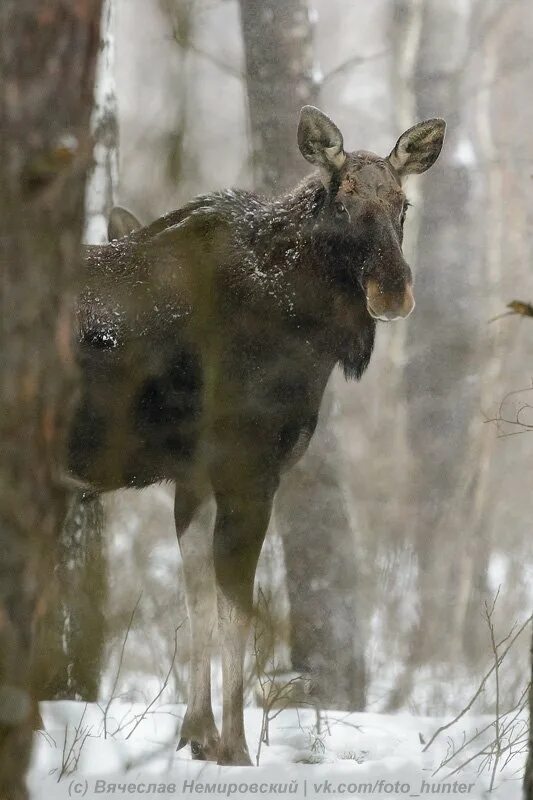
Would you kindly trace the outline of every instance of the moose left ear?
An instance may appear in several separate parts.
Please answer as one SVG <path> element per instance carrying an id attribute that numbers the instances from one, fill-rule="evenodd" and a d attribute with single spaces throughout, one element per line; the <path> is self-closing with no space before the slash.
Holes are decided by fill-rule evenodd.
<path id="1" fill-rule="evenodd" d="M 108 222 L 108 239 L 110 242 L 124 237 L 137 230 L 143 227 L 140 221 L 128 210 L 118 206 L 116 206 L 111 209 Z"/>
<path id="2" fill-rule="evenodd" d="M 388 159 L 390 164 L 401 177 L 411 174 L 423 173 L 432 166 L 440 154 L 445 136 L 446 124 L 443 119 L 435 118 L 420 123 L 407 130 L 398 140 Z"/>
<path id="3" fill-rule="evenodd" d="M 309 162 L 330 172 L 340 169 L 344 163 L 346 156 L 343 146 L 343 138 L 341 132 L 329 117 L 317 108 L 306 104 L 301 110 L 298 131 L 298 144 L 302 154 Z"/>

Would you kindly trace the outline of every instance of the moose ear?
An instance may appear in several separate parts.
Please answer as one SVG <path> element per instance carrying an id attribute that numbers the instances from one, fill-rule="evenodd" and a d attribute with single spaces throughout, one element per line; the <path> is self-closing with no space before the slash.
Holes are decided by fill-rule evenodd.
<path id="1" fill-rule="evenodd" d="M 446 124 L 443 119 L 435 118 L 420 123 L 414 126 L 401 135 L 388 158 L 389 162 L 400 177 L 411 174 L 423 173 L 432 166 L 440 154 L 445 136 Z"/>
<path id="2" fill-rule="evenodd" d="M 108 240 L 111 241 L 122 238 L 130 233 L 143 227 L 139 220 L 130 212 L 120 206 L 116 206 L 111 209 L 108 224 Z"/>
<path id="3" fill-rule="evenodd" d="M 303 157 L 314 165 L 325 169 L 329 172 L 340 169 L 344 163 L 346 156 L 343 147 L 343 138 L 341 132 L 329 117 L 318 109 L 307 104 L 301 109 L 298 130 L 298 144 Z"/>

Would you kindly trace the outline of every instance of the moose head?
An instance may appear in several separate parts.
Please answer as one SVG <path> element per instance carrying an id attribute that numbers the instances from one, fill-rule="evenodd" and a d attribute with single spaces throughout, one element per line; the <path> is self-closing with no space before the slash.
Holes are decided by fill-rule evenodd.
<path id="1" fill-rule="evenodd" d="M 406 176 L 426 172 L 440 155 L 446 128 L 444 120 L 436 118 L 419 123 L 401 135 L 391 153 L 384 158 L 367 151 L 345 152 L 341 131 L 328 116 L 313 106 L 304 106 L 301 111 L 298 132 L 298 142 L 302 155 L 320 171 L 328 196 L 328 201 L 322 211 L 317 236 L 320 245 L 334 252 L 336 269 L 345 271 L 344 279 L 359 286 L 364 294 L 368 311 L 373 318 L 385 321 L 408 317 L 414 307 L 413 282 L 411 270 L 402 253 L 403 227 L 409 203 L 401 186 Z"/>

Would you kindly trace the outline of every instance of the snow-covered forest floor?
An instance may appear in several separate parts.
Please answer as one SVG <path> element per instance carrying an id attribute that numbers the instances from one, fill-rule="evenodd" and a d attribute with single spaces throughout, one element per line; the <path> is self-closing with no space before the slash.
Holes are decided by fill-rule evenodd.
<path id="1" fill-rule="evenodd" d="M 63 701 L 43 703 L 41 709 L 45 730 L 36 733 L 34 756 L 29 779 L 32 800 L 52 800 L 65 797 L 130 796 L 188 797 L 203 794 L 209 797 L 321 797 L 331 795 L 354 797 L 450 797 L 519 799 L 524 758 L 520 751 L 509 758 L 508 741 L 500 741 L 500 757 L 494 762 L 494 726 L 468 743 L 475 733 L 495 721 L 487 717 L 465 717 L 440 734 L 427 750 L 423 750 L 439 727 L 449 721 L 436 718 L 366 713 L 322 712 L 318 728 L 316 710 L 290 708 L 281 712 L 269 725 L 269 745 L 262 744 L 258 768 L 224 767 L 191 760 L 188 750 L 175 751 L 179 727 L 185 708 L 181 705 L 143 705 L 114 700 L 109 706 Z M 261 708 L 247 708 L 245 714 L 248 741 L 252 758 L 255 762 L 263 719 Z M 482 754 L 469 761 L 475 754 L 492 751 L 491 760 Z M 489 792 L 492 775 L 494 789 Z"/>

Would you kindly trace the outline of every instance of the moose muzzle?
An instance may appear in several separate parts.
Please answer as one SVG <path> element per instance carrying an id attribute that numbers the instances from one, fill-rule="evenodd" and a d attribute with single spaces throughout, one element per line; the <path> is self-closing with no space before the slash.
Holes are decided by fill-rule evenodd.
<path id="1" fill-rule="evenodd" d="M 412 287 L 412 283 L 407 282 L 401 290 L 387 291 L 381 287 L 377 281 L 370 279 L 367 284 L 366 291 L 367 308 L 371 316 L 382 321 L 393 321 L 397 319 L 408 317 L 415 306 L 415 302 Z"/>

